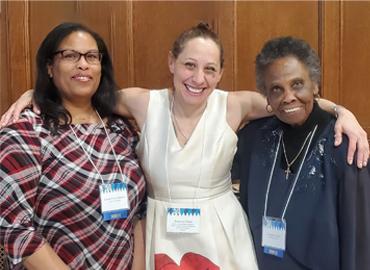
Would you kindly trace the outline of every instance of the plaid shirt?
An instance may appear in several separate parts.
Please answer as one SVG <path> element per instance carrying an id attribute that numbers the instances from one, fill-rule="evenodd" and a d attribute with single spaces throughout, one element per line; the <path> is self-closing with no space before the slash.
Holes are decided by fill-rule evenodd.
<path id="1" fill-rule="evenodd" d="M 133 218 L 142 212 L 145 205 L 145 180 L 134 151 L 137 140 L 136 136 L 122 119 L 115 119 L 108 130 L 111 141 L 116 153 L 124 175 L 123 180 L 110 145 L 102 125 L 88 124 L 73 125 L 75 131 L 99 171 L 95 170 L 72 131 L 67 127 L 60 128 L 57 135 L 52 135 L 43 125 L 41 118 L 27 110 L 20 121 L 0 131 L 0 245 L 3 245 L 8 256 L 8 263 L 15 269 L 23 269 L 22 260 L 31 255 L 45 243 L 49 243 L 62 260 L 73 269 L 130 269 L 132 263 L 133 243 Z M 99 186 L 101 182 L 100 174 L 106 183 L 123 181 L 127 184 L 130 209 L 129 218 L 103 222 L 100 209 Z"/>

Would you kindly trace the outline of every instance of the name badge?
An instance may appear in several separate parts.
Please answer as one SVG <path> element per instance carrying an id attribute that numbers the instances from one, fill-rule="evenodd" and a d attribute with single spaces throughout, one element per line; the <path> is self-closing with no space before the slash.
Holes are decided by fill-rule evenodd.
<path id="1" fill-rule="evenodd" d="M 264 253 L 276 256 L 282 258 L 284 254 L 286 247 L 286 223 L 284 219 L 264 216 L 262 218 L 262 246 L 264 250 Z"/>
<path id="2" fill-rule="evenodd" d="M 100 195 L 102 216 L 104 221 L 107 221 L 116 219 L 127 218 L 130 208 L 128 199 L 127 186 L 125 183 L 120 182 L 116 183 L 106 184 L 101 184 L 99 187 Z"/>
<path id="3" fill-rule="evenodd" d="M 200 221 L 201 213 L 200 208 L 167 208 L 167 232 L 176 233 L 200 233 Z"/>

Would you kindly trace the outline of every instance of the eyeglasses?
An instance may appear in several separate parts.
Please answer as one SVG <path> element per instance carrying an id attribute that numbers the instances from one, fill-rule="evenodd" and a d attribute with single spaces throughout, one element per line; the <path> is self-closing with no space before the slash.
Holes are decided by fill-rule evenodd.
<path id="1" fill-rule="evenodd" d="M 85 53 L 81 53 L 77 51 L 73 50 L 62 50 L 54 52 L 54 55 L 59 54 L 61 55 L 61 59 L 64 61 L 72 63 L 77 63 L 81 58 L 83 56 L 88 64 L 95 65 L 100 64 L 103 54 L 98 51 L 89 51 Z"/>

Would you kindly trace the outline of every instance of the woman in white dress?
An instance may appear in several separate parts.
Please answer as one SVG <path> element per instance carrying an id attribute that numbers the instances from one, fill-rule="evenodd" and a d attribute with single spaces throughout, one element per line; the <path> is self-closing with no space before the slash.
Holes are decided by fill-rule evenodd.
<path id="1" fill-rule="evenodd" d="M 182 33 L 177 39 L 169 55 L 169 68 L 173 76 L 173 89 L 151 90 L 140 88 L 129 88 L 120 90 L 117 113 L 135 119 L 141 132 L 140 139 L 137 151 L 148 182 L 148 204 L 146 234 L 146 269 L 172 269 L 171 266 L 181 269 L 218 269 L 229 270 L 240 269 L 244 270 L 257 269 L 255 256 L 247 219 L 238 201 L 231 191 L 230 168 L 236 148 L 237 138 L 235 132 L 251 120 L 269 115 L 265 109 L 267 104 L 264 98 L 256 92 L 247 91 L 229 92 L 215 89 L 223 74 L 223 50 L 218 36 L 202 23 Z M 320 100 L 320 104 L 325 110 L 339 113 L 339 119 L 352 142 L 348 155 L 351 159 L 357 144 L 358 151 L 357 158 L 358 166 L 366 165 L 369 153 L 366 135 L 351 112 L 340 106 L 340 110 L 330 101 Z M 27 91 L 10 109 L 3 117 L 0 125 L 6 123 L 10 117 L 16 118 L 20 110 L 30 102 L 33 91 Z M 338 131 L 343 129 L 338 123 Z M 338 143 L 341 137 L 338 132 Z"/>

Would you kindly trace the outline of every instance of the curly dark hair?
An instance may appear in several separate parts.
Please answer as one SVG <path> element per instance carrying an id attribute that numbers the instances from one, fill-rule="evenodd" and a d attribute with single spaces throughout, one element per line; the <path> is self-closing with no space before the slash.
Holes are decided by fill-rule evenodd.
<path id="1" fill-rule="evenodd" d="M 37 67 L 37 75 L 35 87 L 34 97 L 36 104 L 40 107 L 41 115 L 45 122 L 45 125 L 55 134 L 60 126 L 70 124 L 72 119 L 71 114 L 66 110 L 62 104 L 62 100 L 59 91 L 51 78 L 49 78 L 47 65 L 52 64 L 54 55 L 60 44 L 64 39 L 72 33 L 81 31 L 90 34 L 95 40 L 97 44 L 99 52 L 103 55 L 101 62 L 101 77 L 98 89 L 92 97 L 92 105 L 97 110 L 101 117 L 112 117 L 114 108 L 116 104 L 116 91 L 118 88 L 114 78 L 112 62 L 106 45 L 103 39 L 98 34 L 82 24 L 70 22 L 66 22 L 58 25 L 49 33 L 42 42 L 38 50 L 36 59 Z"/>
<path id="2" fill-rule="evenodd" d="M 210 26 L 205 22 L 200 22 L 199 24 L 187 30 L 186 30 L 179 35 L 174 42 L 171 50 L 172 54 L 176 59 L 178 56 L 183 50 L 187 42 L 192 39 L 196 38 L 201 37 L 205 39 L 210 39 L 215 42 L 215 43 L 218 47 L 220 51 L 220 65 L 222 69 L 224 65 L 224 51 L 223 46 L 218 36 L 215 32 L 211 30 Z"/>
<path id="3" fill-rule="evenodd" d="M 306 41 L 296 38 L 289 36 L 284 37 L 280 37 L 272 39 L 266 42 L 263 47 L 260 53 L 256 57 L 255 63 L 256 77 L 256 84 L 259 91 L 264 95 L 266 95 L 266 91 L 264 83 L 264 73 L 269 65 L 278 59 L 288 56 L 292 56 L 297 58 L 301 62 L 305 65 L 309 72 L 310 79 L 314 82 L 319 86 L 321 77 L 321 71 L 320 60 L 317 54 Z"/>

